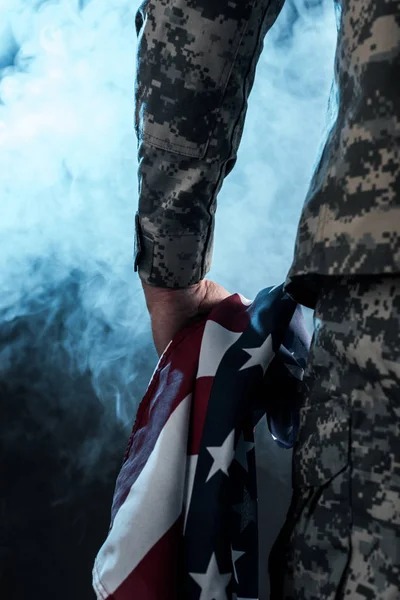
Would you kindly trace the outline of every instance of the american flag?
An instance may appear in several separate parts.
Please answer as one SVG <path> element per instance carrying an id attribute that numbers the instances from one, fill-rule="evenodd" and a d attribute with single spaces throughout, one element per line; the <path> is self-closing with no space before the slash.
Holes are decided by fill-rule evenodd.
<path id="1" fill-rule="evenodd" d="M 259 599 L 258 576 L 257 492 L 254 438 L 254 428 L 262 416 L 266 414 L 270 431 L 277 443 L 284 447 L 291 447 L 296 433 L 299 395 L 310 342 L 300 305 L 284 292 L 283 284 L 261 291 L 253 302 L 235 293 L 217 305 L 210 314 L 188 327 L 174 338 L 160 359 L 138 411 L 114 494 L 109 534 L 97 556 L 93 571 L 93 586 L 99 600 L 254 600 Z"/>

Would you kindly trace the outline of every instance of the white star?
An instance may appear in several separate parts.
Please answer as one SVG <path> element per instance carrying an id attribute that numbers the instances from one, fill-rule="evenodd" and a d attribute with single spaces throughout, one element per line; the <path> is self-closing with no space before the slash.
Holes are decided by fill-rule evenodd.
<path id="1" fill-rule="evenodd" d="M 272 349 L 272 338 L 271 333 L 261 346 L 256 348 L 246 349 L 242 349 L 249 354 L 251 358 L 238 370 L 243 370 L 257 365 L 261 366 L 264 374 L 274 356 L 274 353 Z"/>
<path id="2" fill-rule="evenodd" d="M 212 476 L 220 470 L 224 472 L 228 476 L 228 469 L 233 459 L 234 453 L 234 438 L 235 430 L 233 429 L 228 436 L 224 442 L 221 447 L 207 447 L 207 449 L 213 458 L 214 460 L 206 481 L 207 483 L 211 478 Z"/>
<path id="3" fill-rule="evenodd" d="M 231 549 L 232 554 L 232 558 L 234 573 L 235 579 L 237 583 L 238 581 L 238 580 L 236 568 L 235 564 L 238 559 L 243 555 L 246 553 L 244 552 Z"/>
<path id="4" fill-rule="evenodd" d="M 215 553 L 213 553 L 210 560 L 206 573 L 188 573 L 202 589 L 199 600 L 227 600 L 226 588 L 231 579 L 231 573 L 225 574 L 220 574 L 216 560 Z"/>

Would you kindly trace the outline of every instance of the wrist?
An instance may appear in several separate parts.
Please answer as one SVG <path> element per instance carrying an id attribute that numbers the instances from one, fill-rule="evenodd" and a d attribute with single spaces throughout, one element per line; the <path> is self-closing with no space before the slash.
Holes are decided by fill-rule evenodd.
<path id="1" fill-rule="evenodd" d="M 183 288 L 176 289 L 174 288 L 165 288 L 148 284 L 142 280 L 141 281 L 145 297 L 147 307 L 150 313 L 154 306 L 165 305 L 169 305 L 178 306 L 185 302 L 189 298 L 196 295 L 202 286 L 202 282 Z"/>

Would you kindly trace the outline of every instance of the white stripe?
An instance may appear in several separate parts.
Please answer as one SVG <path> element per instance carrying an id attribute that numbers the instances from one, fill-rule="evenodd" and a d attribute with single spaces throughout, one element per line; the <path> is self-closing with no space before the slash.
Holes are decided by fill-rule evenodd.
<path id="1" fill-rule="evenodd" d="M 182 512 L 186 467 L 189 418 L 191 405 L 191 393 L 179 405 L 171 415 L 163 429 L 149 458 L 140 475 L 131 488 L 128 497 L 116 515 L 113 526 L 96 559 L 96 567 L 99 579 L 111 595 L 128 576 L 153 546 L 174 524 Z"/>
<path id="2" fill-rule="evenodd" d="M 250 300 L 245 297 L 241 294 L 240 293 L 238 294 L 243 305 L 248 306 L 252 304 L 253 300 Z"/>
<path id="3" fill-rule="evenodd" d="M 197 377 L 214 376 L 225 353 L 239 338 L 243 334 L 240 332 L 232 332 L 212 320 L 208 320 L 206 324 L 202 340 Z"/>

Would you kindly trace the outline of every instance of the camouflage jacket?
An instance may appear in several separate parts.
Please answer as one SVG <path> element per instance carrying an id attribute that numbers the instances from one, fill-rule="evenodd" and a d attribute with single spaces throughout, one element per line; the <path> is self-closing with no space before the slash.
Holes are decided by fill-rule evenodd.
<path id="1" fill-rule="evenodd" d="M 136 245 L 135 268 L 146 283 L 167 287 L 186 287 L 204 278 L 211 265 L 216 199 L 224 179 L 234 167 L 243 130 L 248 98 L 253 85 L 256 66 L 263 47 L 263 38 L 275 21 L 285 0 L 254 0 L 243 2 L 224 0 L 144 0 L 136 14 L 136 28 L 138 39 L 137 70 L 135 85 L 135 127 L 138 144 L 139 208 L 136 218 Z M 328 138 L 311 182 L 300 219 L 293 260 L 284 288 L 299 302 L 313 309 L 320 277 L 335 275 L 398 273 L 400 267 L 400 0 L 342 0 L 335 64 L 335 76 L 338 92 L 338 116 Z"/>

